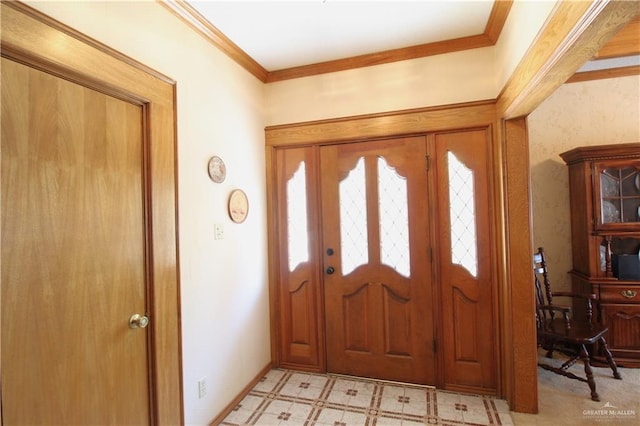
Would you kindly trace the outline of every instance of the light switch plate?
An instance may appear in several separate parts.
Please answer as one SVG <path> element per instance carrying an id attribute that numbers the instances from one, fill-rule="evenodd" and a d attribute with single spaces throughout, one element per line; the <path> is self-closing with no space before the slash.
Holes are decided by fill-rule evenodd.
<path id="1" fill-rule="evenodd" d="M 222 224 L 214 224 L 214 238 L 215 240 L 219 240 L 224 239 L 224 228 Z"/>

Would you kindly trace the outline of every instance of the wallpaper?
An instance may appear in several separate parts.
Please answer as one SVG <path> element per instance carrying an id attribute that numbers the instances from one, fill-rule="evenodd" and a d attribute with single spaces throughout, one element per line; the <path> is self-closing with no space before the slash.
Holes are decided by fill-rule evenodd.
<path id="1" fill-rule="evenodd" d="M 571 290 L 570 278 L 567 273 L 571 268 L 571 234 L 569 200 L 568 171 L 559 154 L 575 147 L 621 143 L 640 142 L 640 75 L 620 78 L 565 84 L 540 105 L 528 118 L 532 193 L 533 227 L 534 249 L 543 245 L 547 254 L 551 280 L 555 290 Z"/>

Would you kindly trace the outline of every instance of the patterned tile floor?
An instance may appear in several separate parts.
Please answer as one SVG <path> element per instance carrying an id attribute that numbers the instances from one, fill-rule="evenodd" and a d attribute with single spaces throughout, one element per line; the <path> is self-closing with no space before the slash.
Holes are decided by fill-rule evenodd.
<path id="1" fill-rule="evenodd" d="M 231 426 L 240 425 L 345 426 L 360 425 L 367 426 L 410 425 L 513 425 L 506 402 L 496 398 L 447 392 L 428 387 L 333 375 L 324 375 L 277 369 L 273 369 L 259 382 L 223 421 L 221 425 Z"/>

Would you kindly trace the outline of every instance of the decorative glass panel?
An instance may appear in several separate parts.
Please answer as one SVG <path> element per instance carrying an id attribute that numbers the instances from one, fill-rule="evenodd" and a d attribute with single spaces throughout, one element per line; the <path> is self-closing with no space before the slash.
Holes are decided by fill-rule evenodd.
<path id="1" fill-rule="evenodd" d="M 640 172 L 631 166 L 625 168 L 608 168 L 603 170 L 600 175 L 601 203 L 601 213 L 602 223 L 640 222 Z"/>
<path id="2" fill-rule="evenodd" d="M 287 183 L 287 209 L 288 251 L 288 256 L 289 270 L 292 271 L 300 264 L 309 261 L 309 255 L 307 217 L 306 173 L 305 161 L 302 161 L 299 166 Z"/>
<path id="3" fill-rule="evenodd" d="M 408 214 L 407 184 L 406 178 L 399 175 L 393 167 L 389 166 L 383 157 L 378 157 L 379 222 L 380 230 L 380 244 L 381 262 L 393 268 L 399 273 L 406 277 L 410 277 L 410 260 Z"/>
<path id="4" fill-rule="evenodd" d="M 473 277 L 477 277 L 477 252 L 474 180 L 473 171 L 460 162 L 454 154 L 448 151 L 449 192 L 451 234 L 451 248 L 452 262 L 460 265 L 469 271 Z"/>
<path id="5" fill-rule="evenodd" d="M 348 175 L 339 185 L 340 225 L 342 268 L 342 274 L 347 275 L 359 266 L 368 263 L 368 246 L 365 172 L 364 158 L 360 157 L 355 168 L 350 171 Z"/>

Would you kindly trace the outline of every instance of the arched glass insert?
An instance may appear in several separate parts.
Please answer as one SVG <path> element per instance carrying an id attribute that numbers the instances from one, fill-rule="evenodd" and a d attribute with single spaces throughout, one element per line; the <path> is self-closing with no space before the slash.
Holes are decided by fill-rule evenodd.
<path id="1" fill-rule="evenodd" d="M 300 264 L 309 261 L 308 229 L 307 224 L 307 205 L 306 182 L 306 167 L 303 160 L 297 169 L 287 183 L 287 219 L 288 241 L 288 256 L 289 270 L 292 271 Z"/>
<path id="2" fill-rule="evenodd" d="M 410 258 L 408 212 L 407 183 L 406 178 L 398 174 L 395 168 L 391 167 L 383 157 L 378 157 L 378 180 L 379 204 L 380 250 L 381 262 L 393 268 L 404 277 L 410 277 Z"/>
<path id="3" fill-rule="evenodd" d="M 451 237 L 451 250 L 452 262 L 460 265 L 469 271 L 473 277 L 477 277 L 477 250 L 475 200 L 473 171 L 466 167 L 453 153 L 448 151 L 448 160 L 449 190 Z"/>
<path id="4" fill-rule="evenodd" d="M 368 236 L 367 231 L 365 169 L 364 158 L 360 157 L 355 167 L 339 185 L 340 225 L 342 274 L 347 275 L 359 266 L 368 263 Z"/>

